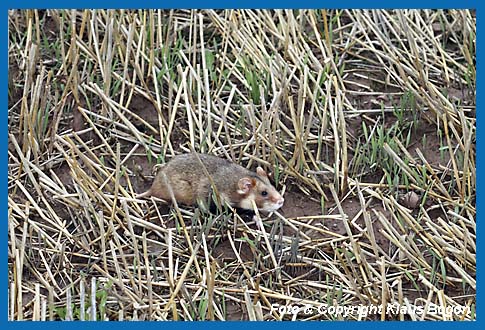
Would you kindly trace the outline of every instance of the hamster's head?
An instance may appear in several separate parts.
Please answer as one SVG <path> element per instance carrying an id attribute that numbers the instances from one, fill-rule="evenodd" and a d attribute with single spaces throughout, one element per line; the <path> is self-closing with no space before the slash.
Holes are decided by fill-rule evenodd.
<path id="1" fill-rule="evenodd" d="M 243 209 L 251 210 L 253 209 L 252 202 L 254 202 L 259 211 L 272 212 L 279 209 L 284 204 L 284 199 L 281 195 L 270 182 L 266 172 L 260 167 L 258 167 L 255 176 L 249 176 L 241 178 L 238 182 L 238 190 L 237 192 L 241 197 L 236 206 Z"/>

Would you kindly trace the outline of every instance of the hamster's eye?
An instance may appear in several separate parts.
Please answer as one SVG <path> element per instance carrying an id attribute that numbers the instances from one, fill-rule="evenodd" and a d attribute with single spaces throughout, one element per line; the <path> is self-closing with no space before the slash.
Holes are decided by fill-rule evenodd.
<path id="1" fill-rule="evenodd" d="M 266 191 L 262 191 L 261 194 L 263 196 L 267 196 L 268 194 L 268 192 Z"/>

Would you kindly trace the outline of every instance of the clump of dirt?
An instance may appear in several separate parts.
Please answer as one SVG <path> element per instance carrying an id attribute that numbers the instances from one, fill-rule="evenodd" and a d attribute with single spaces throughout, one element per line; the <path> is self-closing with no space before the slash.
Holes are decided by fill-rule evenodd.
<path id="1" fill-rule="evenodd" d="M 152 126 L 158 131 L 159 129 L 159 114 L 152 102 L 143 96 L 135 94 L 131 100 L 129 107 L 130 110 L 145 121 L 147 123 Z M 137 118 L 133 116 L 132 123 L 143 131 L 147 126 Z"/>

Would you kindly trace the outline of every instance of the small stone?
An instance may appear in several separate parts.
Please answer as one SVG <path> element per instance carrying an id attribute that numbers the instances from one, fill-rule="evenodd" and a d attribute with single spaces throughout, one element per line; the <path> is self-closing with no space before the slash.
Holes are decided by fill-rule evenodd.
<path id="1" fill-rule="evenodd" d="M 410 209 L 414 209 L 417 208 L 420 202 L 420 198 L 419 195 L 412 191 L 410 191 L 402 196 L 400 199 L 401 203 L 406 207 Z"/>

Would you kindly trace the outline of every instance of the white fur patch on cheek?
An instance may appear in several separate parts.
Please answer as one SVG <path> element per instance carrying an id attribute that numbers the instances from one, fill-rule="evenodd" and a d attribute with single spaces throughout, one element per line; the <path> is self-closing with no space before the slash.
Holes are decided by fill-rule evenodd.
<path id="1" fill-rule="evenodd" d="M 243 209 L 252 210 L 253 208 L 252 200 L 253 201 L 255 200 L 254 195 L 250 194 L 245 198 L 240 201 L 239 207 Z"/>
<path id="2" fill-rule="evenodd" d="M 274 203 L 269 202 L 265 202 L 263 206 L 262 210 L 266 212 L 272 212 L 277 210 L 283 205 L 279 205 Z"/>

